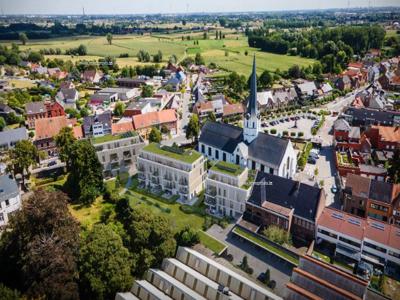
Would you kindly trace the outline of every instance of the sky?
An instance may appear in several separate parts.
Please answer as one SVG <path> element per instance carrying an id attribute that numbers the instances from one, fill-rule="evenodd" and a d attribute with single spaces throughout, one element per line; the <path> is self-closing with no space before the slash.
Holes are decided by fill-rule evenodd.
<path id="1" fill-rule="evenodd" d="M 0 8 L 4 14 L 81 14 L 84 6 L 86 14 L 122 14 L 167 13 L 206 12 L 225 12 L 258 11 L 294 10 L 317 9 L 354 7 L 379 6 L 400 6 L 400 0 L 277 0 L 170 0 L 0 0 Z"/>

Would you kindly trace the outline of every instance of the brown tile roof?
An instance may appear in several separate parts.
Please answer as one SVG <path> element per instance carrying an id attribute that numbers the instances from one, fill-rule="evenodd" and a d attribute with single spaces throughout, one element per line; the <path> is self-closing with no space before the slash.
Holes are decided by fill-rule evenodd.
<path id="1" fill-rule="evenodd" d="M 352 195 L 356 195 L 355 196 L 368 198 L 370 189 L 371 181 L 371 179 L 369 178 L 354 174 L 349 173 L 347 177 L 346 184 L 346 189 L 350 188 L 352 192 Z"/>
<path id="2" fill-rule="evenodd" d="M 223 115 L 226 116 L 232 115 L 241 113 L 240 114 L 244 113 L 244 108 L 242 104 L 240 103 L 236 103 L 238 104 L 230 104 L 224 105 L 223 110 Z"/>
<path id="3" fill-rule="evenodd" d="M 63 128 L 68 126 L 72 126 L 76 124 L 76 119 L 67 119 L 66 116 L 60 116 L 58 117 L 47 118 L 39 119 L 35 120 L 35 140 L 39 140 L 48 138 L 52 138 L 59 133 L 59 131 Z"/>
<path id="4" fill-rule="evenodd" d="M 351 62 L 353 63 L 349 63 L 348 66 L 350 68 L 356 68 L 361 69 L 363 67 L 363 63 L 361 62 Z"/>
<path id="5" fill-rule="evenodd" d="M 119 134 L 129 132 L 134 130 L 133 123 L 131 122 L 124 122 L 122 123 L 116 123 L 112 124 L 112 134 Z"/>
<path id="6" fill-rule="evenodd" d="M 172 109 L 167 109 L 169 110 L 163 110 L 159 112 L 152 112 L 144 114 L 136 115 L 132 117 L 133 121 L 134 128 L 137 129 L 147 128 L 153 126 L 177 121 L 176 111 Z"/>
<path id="7" fill-rule="evenodd" d="M 379 131 L 379 135 L 380 135 L 383 141 L 394 142 L 400 143 L 400 127 L 396 127 L 378 126 L 372 126 L 373 129 L 377 129 Z"/>
<path id="8" fill-rule="evenodd" d="M 78 140 L 83 138 L 84 136 L 82 126 L 74 126 L 73 129 L 73 133 L 75 138 L 78 139 Z"/>

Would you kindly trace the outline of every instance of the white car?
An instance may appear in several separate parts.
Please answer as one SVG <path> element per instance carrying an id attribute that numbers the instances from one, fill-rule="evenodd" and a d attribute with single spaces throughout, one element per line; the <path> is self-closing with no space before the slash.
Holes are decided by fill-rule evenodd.
<path id="1" fill-rule="evenodd" d="M 318 159 L 319 157 L 319 150 L 314 148 L 310 150 L 310 154 L 313 153 L 315 157 L 316 156 Z"/>

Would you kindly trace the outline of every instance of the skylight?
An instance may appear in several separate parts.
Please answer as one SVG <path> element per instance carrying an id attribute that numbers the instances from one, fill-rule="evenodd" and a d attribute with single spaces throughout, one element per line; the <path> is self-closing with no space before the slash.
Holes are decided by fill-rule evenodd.
<path id="1" fill-rule="evenodd" d="M 332 217 L 334 218 L 343 220 L 343 214 L 338 213 L 334 212 L 333 214 L 332 212 Z"/>

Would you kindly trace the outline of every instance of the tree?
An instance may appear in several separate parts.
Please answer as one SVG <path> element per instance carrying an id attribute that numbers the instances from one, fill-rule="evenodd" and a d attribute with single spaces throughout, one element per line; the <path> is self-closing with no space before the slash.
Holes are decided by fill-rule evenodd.
<path id="1" fill-rule="evenodd" d="M 20 300 L 21 298 L 20 294 L 17 290 L 13 290 L 5 286 L 4 284 L 0 283 L 0 299 L 7 300 Z"/>
<path id="2" fill-rule="evenodd" d="M 204 65 L 205 63 L 204 59 L 201 55 L 200 53 L 196 53 L 195 60 L 195 64 L 198 65 Z"/>
<path id="3" fill-rule="evenodd" d="M 200 242 L 200 237 L 197 231 L 189 226 L 190 225 L 186 225 L 184 229 L 183 229 L 175 235 L 175 237 L 178 246 L 190 247 Z"/>
<path id="4" fill-rule="evenodd" d="M 214 122 L 216 122 L 216 117 L 214 113 L 215 112 L 209 112 L 207 116 L 207 120 Z"/>
<path id="5" fill-rule="evenodd" d="M 178 60 L 176 55 L 174 53 L 172 56 L 171 55 L 168 61 L 168 62 L 172 64 L 176 64 Z"/>
<path id="6" fill-rule="evenodd" d="M 112 44 L 113 36 L 111 33 L 107 33 L 106 38 L 110 46 Z"/>
<path id="7" fill-rule="evenodd" d="M 96 224 L 93 228 L 82 241 L 81 246 L 79 260 L 79 270 L 80 286 L 85 299 L 110 299 L 114 298 L 117 292 L 127 290 L 131 287 L 132 281 L 131 271 L 132 263 L 128 249 L 124 247 L 121 237 L 108 226 L 103 224 Z"/>
<path id="8" fill-rule="evenodd" d="M 26 34 L 23 32 L 22 31 L 19 35 L 19 39 L 23 45 L 26 45 L 27 41 L 28 43 L 28 38 Z"/>
<path id="9" fill-rule="evenodd" d="M 219 21 L 221 27 L 225 27 L 227 22 L 225 18 L 220 18 Z"/>
<path id="10" fill-rule="evenodd" d="M 77 280 L 77 258 L 79 250 L 79 226 L 68 210 L 67 199 L 64 193 L 40 190 L 24 201 L 22 209 L 15 214 L 1 237 L 0 248 L 0 281 L 9 287 L 18 289 L 30 299 L 79 299 Z"/>
<path id="11" fill-rule="evenodd" d="M 302 74 L 299 66 L 298 65 L 295 65 L 291 66 L 288 70 L 288 75 L 292 78 L 296 79 L 302 77 Z"/>
<path id="12" fill-rule="evenodd" d="M 149 142 L 158 143 L 160 143 L 162 139 L 162 137 L 161 133 L 156 127 L 152 127 L 152 128 L 149 134 Z"/>
<path id="13" fill-rule="evenodd" d="M 193 139 L 191 140 L 197 139 L 200 131 L 199 120 L 197 115 L 196 114 L 192 114 L 186 129 L 186 139 Z"/>
<path id="14" fill-rule="evenodd" d="M 38 155 L 37 148 L 30 141 L 26 140 L 21 141 L 17 142 L 14 148 L 9 150 L 9 156 L 8 163 L 9 161 L 8 170 L 11 171 L 15 177 L 18 173 L 22 175 L 23 186 L 25 186 L 25 175 L 29 177 L 29 168 L 36 164 L 36 159 L 37 161 Z"/>
<path id="15" fill-rule="evenodd" d="M 271 225 L 264 229 L 263 234 L 270 240 L 276 243 L 280 244 L 289 243 L 289 241 L 290 237 L 288 232 L 283 229 L 280 228 L 280 227 L 273 225 Z"/>
<path id="16" fill-rule="evenodd" d="M 270 71 L 266 70 L 260 75 L 259 79 L 259 83 L 260 87 L 265 88 L 267 88 L 271 86 L 273 82 L 273 80 L 272 75 L 268 72 Z"/>
<path id="17" fill-rule="evenodd" d="M 159 266 L 165 257 L 170 257 L 174 255 L 176 248 L 176 242 L 173 235 L 172 226 L 168 219 L 162 216 L 152 214 L 150 211 L 142 208 L 134 207 L 129 206 L 129 200 L 125 199 L 121 199 L 117 204 L 117 217 L 123 225 L 127 235 L 126 244 L 132 256 L 135 267 L 134 274 L 140 276 L 150 267 Z"/>
<path id="18" fill-rule="evenodd" d="M 203 34 L 203 38 L 204 40 L 208 39 L 208 35 L 206 31 L 204 31 Z"/>
<path id="19" fill-rule="evenodd" d="M 55 142 L 59 152 L 59 157 L 61 161 L 66 163 L 66 167 L 68 171 L 70 170 L 71 160 L 71 153 L 76 139 L 74 136 L 73 131 L 71 127 L 65 127 L 60 130 L 59 134 L 55 136 Z"/>
<path id="20" fill-rule="evenodd" d="M 29 53 L 28 57 L 28 61 L 35 63 L 38 63 L 42 61 L 43 60 L 43 56 L 39 52 L 35 52 L 33 51 Z"/>
<path id="21" fill-rule="evenodd" d="M 164 124 L 161 126 L 161 133 L 164 134 L 169 134 L 170 132 L 169 128 Z"/>
<path id="22" fill-rule="evenodd" d="M 6 126 L 6 122 L 4 118 L 2 117 L 0 117 L 0 131 L 3 131 Z"/>
<path id="23" fill-rule="evenodd" d="M 389 167 L 388 170 L 388 174 L 390 179 L 393 183 L 398 184 L 400 183 L 400 148 L 397 148 L 394 152 L 393 158 L 390 161 Z"/>
<path id="24" fill-rule="evenodd" d="M 149 85 L 144 85 L 142 88 L 141 96 L 144 98 L 151 97 L 153 96 L 154 92 L 153 86 Z"/>
<path id="25" fill-rule="evenodd" d="M 269 284 L 270 280 L 270 270 L 268 267 L 265 273 L 264 279 L 264 283 L 266 284 Z"/>
<path id="26" fill-rule="evenodd" d="M 96 197 L 100 195 L 103 190 L 102 166 L 98 159 L 95 149 L 89 141 L 85 140 L 81 140 L 75 142 L 70 153 L 71 169 L 66 185 L 68 191 L 72 198 L 83 204 L 88 205 L 94 201 Z"/>
<path id="27" fill-rule="evenodd" d="M 125 110 L 125 106 L 123 102 L 117 102 L 114 109 L 114 114 L 119 117 L 123 115 Z"/>

